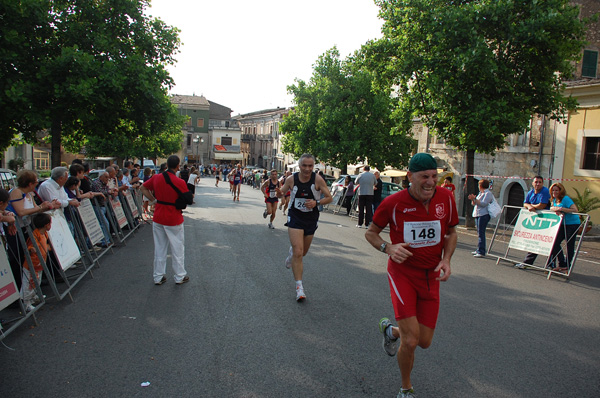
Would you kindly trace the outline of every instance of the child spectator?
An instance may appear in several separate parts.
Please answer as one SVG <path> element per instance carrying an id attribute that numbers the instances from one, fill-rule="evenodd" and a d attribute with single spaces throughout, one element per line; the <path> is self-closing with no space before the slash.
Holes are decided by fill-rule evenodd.
<path id="1" fill-rule="evenodd" d="M 35 240 L 44 261 L 47 261 L 49 248 L 48 241 L 48 232 L 51 228 L 52 219 L 50 215 L 46 213 L 38 213 L 33 217 L 32 222 L 35 229 L 33 231 L 33 237 Z M 28 262 L 26 260 L 23 264 L 23 274 L 21 290 L 21 297 L 27 312 L 34 310 L 33 302 L 36 298 L 35 284 L 32 277 Z M 43 268 L 39 257 L 31 239 L 32 238 L 28 238 L 27 243 L 27 248 L 29 252 L 36 277 L 39 283 L 41 280 Z"/>
<path id="2" fill-rule="evenodd" d="M 16 231 L 14 226 L 15 218 L 14 213 L 5 210 L 9 204 L 9 193 L 4 189 L 0 187 L 0 234 L 2 235 L 9 230 L 3 231 L 4 223 L 6 223 L 13 234 L 13 236 Z"/>

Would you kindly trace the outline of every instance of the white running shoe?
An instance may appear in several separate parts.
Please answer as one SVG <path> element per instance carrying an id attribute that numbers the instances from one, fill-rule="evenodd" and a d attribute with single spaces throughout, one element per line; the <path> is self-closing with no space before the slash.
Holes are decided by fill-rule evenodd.
<path id="1" fill-rule="evenodd" d="M 272 223 L 269 223 L 268 225 L 269 229 L 274 229 L 275 228 Z"/>
<path id="2" fill-rule="evenodd" d="M 411 388 L 407 390 L 401 389 L 397 396 L 397 398 L 416 398 L 416 395 L 414 390 L 412 389 L 414 388 Z"/>
<path id="3" fill-rule="evenodd" d="M 391 321 L 387 318 L 383 317 L 379 322 L 379 329 L 383 336 L 383 347 L 387 355 L 391 356 L 395 356 L 398 350 L 399 339 L 394 340 L 390 338 L 386 332 L 388 327 L 391 327 L 392 325 Z"/>
<path id="4" fill-rule="evenodd" d="M 302 287 L 297 286 L 296 289 L 296 301 L 301 301 L 307 298 Z"/>
<path id="5" fill-rule="evenodd" d="M 266 209 L 263 213 L 263 218 L 266 218 L 268 214 Z"/>
<path id="6" fill-rule="evenodd" d="M 289 254 L 287 258 L 286 257 L 285 264 L 286 268 L 290 269 L 292 265 L 293 249 L 290 245 Z"/>

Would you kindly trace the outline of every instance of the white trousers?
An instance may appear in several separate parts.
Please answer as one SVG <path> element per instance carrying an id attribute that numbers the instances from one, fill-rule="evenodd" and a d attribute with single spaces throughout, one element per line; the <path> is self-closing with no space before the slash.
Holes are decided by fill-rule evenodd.
<path id="1" fill-rule="evenodd" d="M 165 274 L 166 270 L 168 245 L 171 249 L 172 265 L 175 282 L 180 282 L 187 274 L 184 264 L 185 255 L 184 254 L 185 249 L 184 244 L 184 223 L 174 226 L 166 226 L 153 222 L 153 233 L 155 250 L 154 253 L 154 270 L 153 277 L 155 283 L 159 282 Z"/>

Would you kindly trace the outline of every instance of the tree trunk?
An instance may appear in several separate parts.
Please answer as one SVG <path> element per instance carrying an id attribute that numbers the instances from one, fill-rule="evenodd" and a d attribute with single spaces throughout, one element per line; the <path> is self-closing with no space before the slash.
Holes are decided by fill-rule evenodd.
<path id="1" fill-rule="evenodd" d="M 475 228 L 475 220 L 472 215 L 473 210 L 473 206 L 468 198 L 468 195 L 474 193 L 476 194 L 478 190 L 477 189 L 473 175 L 474 173 L 474 160 L 475 150 L 466 150 L 466 171 L 467 177 L 466 182 L 466 186 L 463 193 L 464 197 L 464 201 L 466 210 L 465 219 L 465 226 L 469 228 Z"/>
<path id="2" fill-rule="evenodd" d="M 61 121 L 57 119 L 52 120 L 51 133 L 51 164 L 52 168 L 59 167 L 61 164 L 61 144 L 62 136 Z"/>

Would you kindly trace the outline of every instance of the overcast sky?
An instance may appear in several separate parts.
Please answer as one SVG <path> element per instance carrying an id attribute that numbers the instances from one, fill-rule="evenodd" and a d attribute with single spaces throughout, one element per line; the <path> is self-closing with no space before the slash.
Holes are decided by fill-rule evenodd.
<path id="1" fill-rule="evenodd" d="M 181 51 L 177 56 L 178 63 L 169 69 L 176 85 L 171 94 L 204 95 L 207 99 L 231 108 L 234 115 L 247 113 L 269 108 L 292 106 L 292 98 L 287 93 L 286 87 L 294 83 L 295 78 L 308 81 L 312 74 L 312 67 L 318 56 L 336 45 L 343 59 L 369 40 L 381 37 L 381 20 L 376 16 L 379 9 L 372 0 L 211 0 L 152 0 L 152 6 L 146 13 L 180 29 Z"/>

